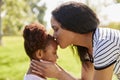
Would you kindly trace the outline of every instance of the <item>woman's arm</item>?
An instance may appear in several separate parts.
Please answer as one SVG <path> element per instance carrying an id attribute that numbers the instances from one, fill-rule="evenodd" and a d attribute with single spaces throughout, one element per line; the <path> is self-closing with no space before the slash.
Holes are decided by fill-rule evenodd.
<path id="1" fill-rule="evenodd" d="M 32 72 L 36 74 L 46 76 L 50 78 L 55 78 L 59 80 L 78 80 L 76 79 L 71 75 L 65 71 L 59 66 L 53 63 L 50 62 L 46 63 L 48 62 L 43 63 L 45 62 L 41 62 L 34 60 L 32 60 L 31 65 L 32 69 L 33 68 Z"/>
<path id="2" fill-rule="evenodd" d="M 113 73 L 113 69 L 114 65 L 112 65 L 104 69 L 100 70 L 95 70 L 94 80 L 112 80 Z"/>
<path id="3" fill-rule="evenodd" d="M 100 70 L 95 70 L 93 64 L 92 64 L 88 62 L 88 67 L 87 68 L 83 67 L 82 68 L 82 75 L 81 80 L 112 80 L 113 72 L 114 64 L 104 69 Z"/>
<path id="4" fill-rule="evenodd" d="M 90 63 L 89 67 L 86 68 L 82 67 L 82 77 L 81 78 L 83 79 L 78 79 L 73 77 L 72 75 L 65 71 L 59 66 L 53 63 L 48 62 L 50 63 L 45 63 L 33 60 L 32 59 L 31 66 L 34 70 L 31 71 L 34 73 L 40 75 L 46 76 L 50 78 L 55 78 L 59 80 L 93 80 L 93 73 L 94 69 L 93 71 L 93 65 Z"/>
<path id="5" fill-rule="evenodd" d="M 81 80 L 93 80 L 94 72 L 94 67 L 92 63 L 88 61 L 87 63 L 86 61 L 87 65 L 83 66 L 82 67 Z M 86 68 L 86 66 L 87 66 L 87 67 Z"/>
<path id="6" fill-rule="evenodd" d="M 65 71 L 63 69 L 60 73 L 58 78 L 56 79 L 61 80 L 80 80 L 82 79 L 78 79 L 74 77 Z"/>

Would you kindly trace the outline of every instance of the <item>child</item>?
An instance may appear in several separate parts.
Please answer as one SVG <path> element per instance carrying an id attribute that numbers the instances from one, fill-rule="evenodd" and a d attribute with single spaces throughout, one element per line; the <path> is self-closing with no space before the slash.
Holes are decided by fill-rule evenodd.
<path id="1" fill-rule="evenodd" d="M 55 63 L 57 58 L 56 49 L 57 51 L 57 44 L 53 37 L 51 35 L 47 34 L 45 28 L 42 24 L 36 23 L 32 23 L 32 24 L 25 26 L 25 28 L 23 32 L 24 42 L 24 47 L 27 55 L 29 56 L 30 60 L 34 59 L 39 61 L 42 60 L 51 62 Z M 45 76 L 39 75 L 39 76 L 36 74 L 32 73 L 32 69 L 30 66 L 29 68 L 25 76 L 24 75 L 24 80 L 46 80 Z"/>

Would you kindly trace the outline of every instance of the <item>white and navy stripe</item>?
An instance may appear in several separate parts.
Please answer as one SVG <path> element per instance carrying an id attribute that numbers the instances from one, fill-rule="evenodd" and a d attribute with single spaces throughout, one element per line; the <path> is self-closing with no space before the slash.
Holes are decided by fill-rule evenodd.
<path id="1" fill-rule="evenodd" d="M 93 52 L 94 66 L 96 70 L 104 69 L 104 68 L 108 67 L 113 64 L 115 65 L 114 67 L 114 71 L 116 74 L 120 73 L 120 30 L 118 30 L 107 28 L 97 28 L 94 34 L 93 41 Z"/>

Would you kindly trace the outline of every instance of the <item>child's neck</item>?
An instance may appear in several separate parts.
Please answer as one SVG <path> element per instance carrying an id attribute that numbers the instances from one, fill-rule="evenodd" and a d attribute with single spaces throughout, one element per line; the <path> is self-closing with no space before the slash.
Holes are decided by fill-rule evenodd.
<path id="1" fill-rule="evenodd" d="M 45 76 L 36 74 L 32 72 L 32 68 L 30 66 L 27 73 L 28 74 L 33 74 L 46 79 L 46 77 Z"/>

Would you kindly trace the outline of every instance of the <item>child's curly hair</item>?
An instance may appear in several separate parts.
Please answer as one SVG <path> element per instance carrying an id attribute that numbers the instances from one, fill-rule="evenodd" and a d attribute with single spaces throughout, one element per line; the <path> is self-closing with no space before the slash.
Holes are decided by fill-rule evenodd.
<path id="1" fill-rule="evenodd" d="M 54 40 L 54 38 L 50 35 L 46 33 L 46 29 L 45 29 L 44 25 L 43 25 L 39 23 L 32 23 L 30 24 L 25 26 L 25 28 L 23 32 L 24 43 L 24 47 L 26 52 L 28 56 L 32 59 L 34 58 L 33 55 L 38 49 L 40 49 L 44 50 L 48 44 L 50 40 Z"/>

